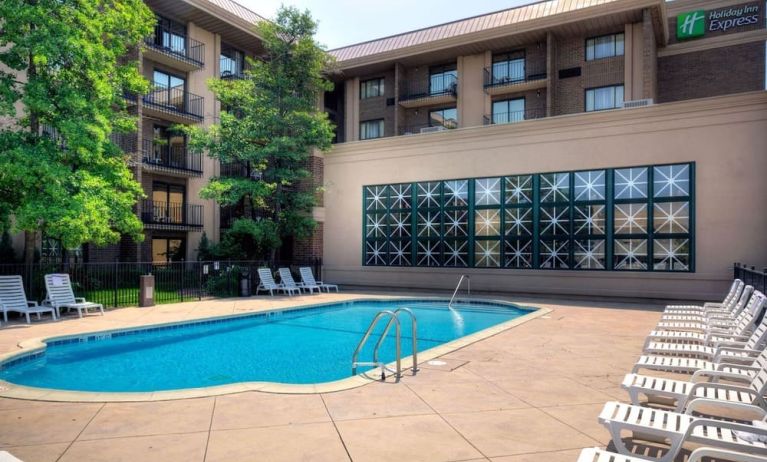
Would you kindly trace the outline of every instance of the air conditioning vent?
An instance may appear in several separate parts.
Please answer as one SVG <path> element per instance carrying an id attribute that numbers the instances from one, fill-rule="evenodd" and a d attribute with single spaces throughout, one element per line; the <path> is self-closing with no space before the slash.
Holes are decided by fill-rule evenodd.
<path id="1" fill-rule="evenodd" d="M 422 128 L 420 129 L 420 133 L 428 133 L 441 131 L 446 130 L 446 128 L 442 126 L 436 126 L 432 127 L 428 127 Z"/>
<path id="2" fill-rule="evenodd" d="M 623 105 L 624 108 L 631 108 L 644 107 L 652 105 L 654 103 L 653 99 L 649 98 L 651 99 L 646 99 L 627 101 L 624 102 Z"/>

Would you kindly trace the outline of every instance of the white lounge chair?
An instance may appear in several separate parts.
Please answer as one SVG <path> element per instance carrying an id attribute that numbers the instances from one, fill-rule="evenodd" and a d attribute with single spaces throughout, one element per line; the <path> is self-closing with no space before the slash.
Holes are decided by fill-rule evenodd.
<path id="1" fill-rule="evenodd" d="M 740 435 L 754 435 L 759 438 L 767 437 L 767 430 L 751 425 L 694 417 L 690 415 L 621 403 L 613 401 L 606 403 L 599 417 L 599 422 L 606 426 L 611 435 L 614 446 L 621 455 L 632 455 L 622 439 L 622 431 L 634 432 L 634 437 L 657 442 L 670 441 L 668 452 L 656 460 L 662 462 L 670 462 L 674 460 L 684 445 L 688 443 L 747 453 L 767 454 L 767 443 L 744 438 Z M 748 406 L 759 410 L 756 406 Z"/>
<path id="2" fill-rule="evenodd" d="M 734 279 L 725 297 L 722 302 L 707 302 L 702 305 L 667 305 L 663 313 L 671 313 L 679 311 L 692 312 L 706 312 L 712 310 L 723 310 L 731 307 L 735 303 L 736 303 L 745 285 L 741 279 Z"/>
<path id="3" fill-rule="evenodd" d="M 713 360 L 708 360 L 690 357 L 653 355 L 642 355 L 632 368 L 632 373 L 636 373 L 642 369 L 688 374 L 693 374 L 701 370 L 709 371 L 724 370 L 723 368 L 741 368 L 752 367 L 759 361 L 767 361 L 767 350 L 761 350 L 756 356 L 746 357 L 739 357 L 737 361 L 729 362 L 729 358 L 720 356 Z M 757 369 L 754 374 L 759 371 Z"/>
<path id="4" fill-rule="evenodd" d="M 687 460 L 687 462 L 703 462 L 704 458 L 708 459 L 725 460 L 733 462 L 767 462 L 767 457 L 765 457 L 739 452 L 725 450 L 714 448 L 705 447 L 695 449 Z M 585 448 L 581 452 L 577 462 L 651 462 L 651 460 L 643 457 L 630 456 L 619 454 L 598 448 Z"/>
<path id="5" fill-rule="evenodd" d="M 739 296 L 730 303 L 719 308 L 713 308 L 702 311 L 679 310 L 670 312 L 665 312 L 661 317 L 661 321 L 676 321 L 699 322 L 706 322 L 714 318 L 735 319 L 746 306 L 754 290 L 754 286 L 744 286 Z"/>
<path id="6" fill-rule="evenodd" d="M 719 374 L 715 372 L 697 375 L 695 379 L 707 376 L 707 381 L 700 382 L 676 380 L 633 374 L 626 374 L 622 386 L 629 394 L 632 404 L 641 405 L 640 397 L 643 393 L 650 402 L 660 402 L 660 400 L 675 402 L 675 412 L 683 412 L 690 406 L 703 403 L 714 404 L 726 409 L 731 409 L 733 404 L 748 404 L 758 406 L 763 410 L 767 410 L 767 402 L 763 397 L 767 390 L 767 370 L 763 367 L 750 381 L 747 376 L 728 374 Z M 731 382 L 740 382 L 740 384 L 713 382 L 723 378 Z"/>
<path id="7" fill-rule="evenodd" d="M 753 315 L 758 314 L 753 312 L 752 298 L 754 293 L 754 286 L 746 286 L 743 291 L 737 303 L 729 313 L 716 312 L 708 314 L 679 314 L 663 315 L 656 328 L 663 330 L 690 331 L 704 331 L 712 327 L 727 327 L 736 324 L 745 316 L 749 314 Z"/>
<path id="8" fill-rule="evenodd" d="M 751 334 L 744 339 L 732 339 L 716 341 L 711 345 L 695 343 L 678 343 L 657 341 L 647 344 L 642 351 L 647 354 L 658 355 L 687 356 L 714 361 L 724 357 L 728 361 L 733 362 L 743 359 L 751 358 L 759 354 L 767 342 L 767 316 L 764 316 L 761 322 Z"/>
<path id="9" fill-rule="evenodd" d="M 58 318 L 55 310 L 50 307 L 40 307 L 37 302 L 28 300 L 25 293 L 22 276 L 14 275 L 11 276 L 0 276 L 0 310 L 2 310 L 4 322 L 8 323 L 8 311 L 17 312 L 25 315 L 27 323 L 31 323 L 30 314 L 36 314 L 38 320 L 41 319 L 41 314 L 49 312 L 54 320 Z"/>
<path id="10" fill-rule="evenodd" d="M 320 287 L 316 285 L 312 286 L 306 285 L 300 285 L 296 283 L 289 268 L 279 268 L 278 270 L 280 277 L 281 283 L 286 287 L 297 289 L 299 290 L 299 294 L 304 289 L 311 293 L 315 290 L 319 293 L 321 292 Z"/>
<path id="11" fill-rule="evenodd" d="M 59 274 L 48 274 L 44 276 L 47 293 L 47 297 L 44 303 L 52 307 L 56 310 L 56 314 L 60 317 L 61 309 L 66 308 L 69 312 L 73 309 L 77 310 L 79 317 L 83 317 L 83 310 L 87 314 L 89 309 L 99 310 L 102 316 L 104 313 L 103 304 L 85 301 L 87 299 L 80 297 L 75 297 L 70 280 L 69 275 L 64 272 Z"/>
<path id="12" fill-rule="evenodd" d="M 303 285 L 316 286 L 329 292 L 331 288 L 336 290 L 337 293 L 339 290 L 338 286 L 334 284 L 327 284 L 320 281 L 316 281 L 313 274 L 311 267 L 300 267 L 299 270 L 301 277 Z"/>
<path id="13" fill-rule="evenodd" d="M 300 289 L 286 287 L 282 284 L 277 284 L 274 280 L 270 268 L 259 268 L 258 272 L 260 280 L 256 290 L 256 294 L 262 291 L 268 292 L 273 296 L 275 291 L 280 291 L 292 296 L 295 293 L 301 294 Z"/>

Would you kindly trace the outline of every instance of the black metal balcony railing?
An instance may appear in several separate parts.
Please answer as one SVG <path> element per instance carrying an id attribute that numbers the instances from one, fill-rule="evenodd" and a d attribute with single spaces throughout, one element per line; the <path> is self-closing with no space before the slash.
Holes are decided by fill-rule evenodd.
<path id="1" fill-rule="evenodd" d="M 110 136 L 110 140 L 121 149 L 121 151 L 127 154 L 133 153 L 137 152 L 137 133 L 123 133 L 113 132 Z"/>
<path id="2" fill-rule="evenodd" d="M 198 120 L 202 120 L 204 116 L 204 98 L 187 91 L 182 87 L 155 86 L 150 93 L 143 96 L 143 101 L 146 106 L 164 112 L 172 114 L 177 114 L 193 118 Z"/>
<path id="3" fill-rule="evenodd" d="M 400 83 L 400 93 L 399 97 L 400 101 L 414 100 L 432 97 L 445 96 L 457 96 L 458 78 L 454 75 L 448 73 L 443 75 L 433 75 L 426 81 L 406 81 Z"/>
<path id="4" fill-rule="evenodd" d="M 167 28 L 160 26 L 156 26 L 154 35 L 147 37 L 145 40 L 146 45 L 165 54 L 189 63 L 202 67 L 204 66 L 205 47 L 203 43 L 171 31 Z"/>
<path id="5" fill-rule="evenodd" d="M 458 128 L 457 122 L 455 123 L 447 123 L 444 125 L 437 125 L 421 124 L 407 125 L 399 128 L 399 136 L 406 135 L 410 135 L 430 133 L 440 132 L 454 129 Z"/>
<path id="6" fill-rule="evenodd" d="M 528 110 L 508 112 L 496 113 L 484 116 L 484 125 L 499 124 L 505 124 L 521 122 L 527 120 L 546 118 L 545 110 L 541 109 L 528 109 Z"/>
<path id="7" fill-rule="evenodd" d="M 142 220 L 145 224 L 158 225 L 163 225 L 171 227 L 179 226 L 199 228 L 203 226 L 203 206 L 185 203 L 176 203 L 160 201 L 144 200 L 142 203 Z"/>
<path id="8" fill-rule="evenodd" d="M 515 85 L 527 83 L 546 79 L 547 75 L 545 72 L 525 75 L 524 71 L 520 72 L 515 71 L 513 68 L 507 72 L 506 71 L 498 72 L 496 69 L 496 73 L 492 67 L 484 68 L 484 87 L 486 88 L 498 86 Z"/>
<path id="9" fill-rule="evenodd" d="M 247 163 L 238 161 L 231 162 L 220 162 L 220 177 L 227 177 L 234 178 L 249 177 L 249 171 Z"/>
<path id="10" fill-rule="evenodd" d="M 142 159 L 143 163 L 150 166 L 159 168 L 185 171 L 196 174 L 202 174 L 202 154 L 190 152 L 186 146 L 182 145 L 171 145 L 153 140 L 143 140 Z"/>

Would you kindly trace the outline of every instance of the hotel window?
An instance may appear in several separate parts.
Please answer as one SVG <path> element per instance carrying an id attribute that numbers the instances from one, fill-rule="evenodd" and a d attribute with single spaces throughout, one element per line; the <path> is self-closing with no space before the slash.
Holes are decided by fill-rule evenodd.
<path id="1" fill-rule="evenodd" d="M 613 109 L 623 107 L 624 93 L 624 85 L 617 85 L 615 86 L 610 86 L 597 88 L 587 89 L 585 93 L 585 110 L 588 112 Z"/>
<path id="2" fill-rule="evenodd" d="M 456 108 L 452 107 L 453 108 L 443 108 L 429 111 L 429 127 L 443 127 L 447 129 L 454 129 L 458 127 L 457 112 Z"/>
<path id="3" fill-rule="evenodd" d="M 624 55 L 624 33 L 619 33 L 617 34 L 613 34 L 590 38 L 586 40 L 586 60 L 588 61 L 605 58 Z"/>
<path id="4" fill-rule="evenodd" d="M 518 99 L 513 99 L 498 101 L 494 101 L 492 107 L 492 124 L 501 124 L 517 122 L 525 120 L 525 98 L 516 98 Z"/>
<path id="5" fill-rule="evenodd" d="M 185 107 L 185 99 L 184 95 L 185 87 L 185 78 L 158 70 L 154 70 L 153 77 L 153 83 L 154 87 L 152 91 L 151 99 L 153 103 L 169 106 L 179 111 L 183 111 Z"/>
<path id="6" fill-rule="evenodd" d="M 166 49 L 175 53 L 186 54 L 186 25 L 158 15 L 157 20 L 157 24 L 155 28 L 154 44 L 158 46 Z"/>
<path id="7" fill-rule="evenodd" d="M 152 221 L 155 223 L 184 223 L 184 218 L 185 188 L 181 185 L 176 185 L 158 182 L 153 183 L 152 200 Z"/>
<path id="8" fill-rule="evenodd" d="M 156 263 L 164 263 L 184 260 L 185 254 L 185 243 L 184 239 L 176 238 L 152 238 L 152 261 Z"/>
<path id="9" fill-rule="evenodd" d="M 493 56 L 492 74 L 493 80 L 492 84 L 499 84 L 522 81 L 525 81 L 525 55 L 523 50 L 518 52 L 506 53 Z"/>
<path id="10" fill-rule="evenodd" d="M 245 60 L 244 53 L 241 51 L 223 43 L 220 55 L 219 73 L 221 78 L 235 77 L 239 77 L 243 75 Z"/>
<path id="11" fill-rule="evenodd" d="M 432 96 L 447 94 L 455 94 L 457 86 L 457 69 L 455 64 L 450 65 L 432 67 L 430 70 L 429 83 L 429 95 Z"/>
<path id="12" fill-rule="evenodd" d="M 360 140 L 364 140 L 371 139 L 380 138 L 384 136 L 384 119 L 376 119 L 378 120 L 365 121 L 360 123 Z"/>
<path id="13" fill-rule="evenodd" d="M 385 82 L 383 78 L 378 78 L 374 79 L 366 80 L 360 83 L 360 99 L 364 99 L 377 97 L 384 96 L 384 82 Z"/>

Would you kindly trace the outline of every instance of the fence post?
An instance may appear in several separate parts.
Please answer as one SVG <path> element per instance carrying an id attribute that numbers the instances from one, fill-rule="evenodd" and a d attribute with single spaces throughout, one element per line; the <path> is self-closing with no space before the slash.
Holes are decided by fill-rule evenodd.
<path id="1" fill-rule="evenodd" d="M 118 303 L 118 277 L 119 263 L 119 259 L 115 259 L 114 264 L 114 281 L 113 279 L 114 285 L 114 303 L 113 307 L 117 309 Z"/>
<path id="2" fill-rule="evenodd" d="M 184 300 L 184 279 L 185 261 L 182 259 L 180 263 L 180 273 L 179 271 L 180 277 L 180 301 L 183 302 Z"/>
<path id="3" fill-rule="evenodd" d="M 198 261 L 197 263 L 198 281 L 199 281 L 198 286 L 198 300 L 202 299 L 203 284 L 202 263 Z"/>

